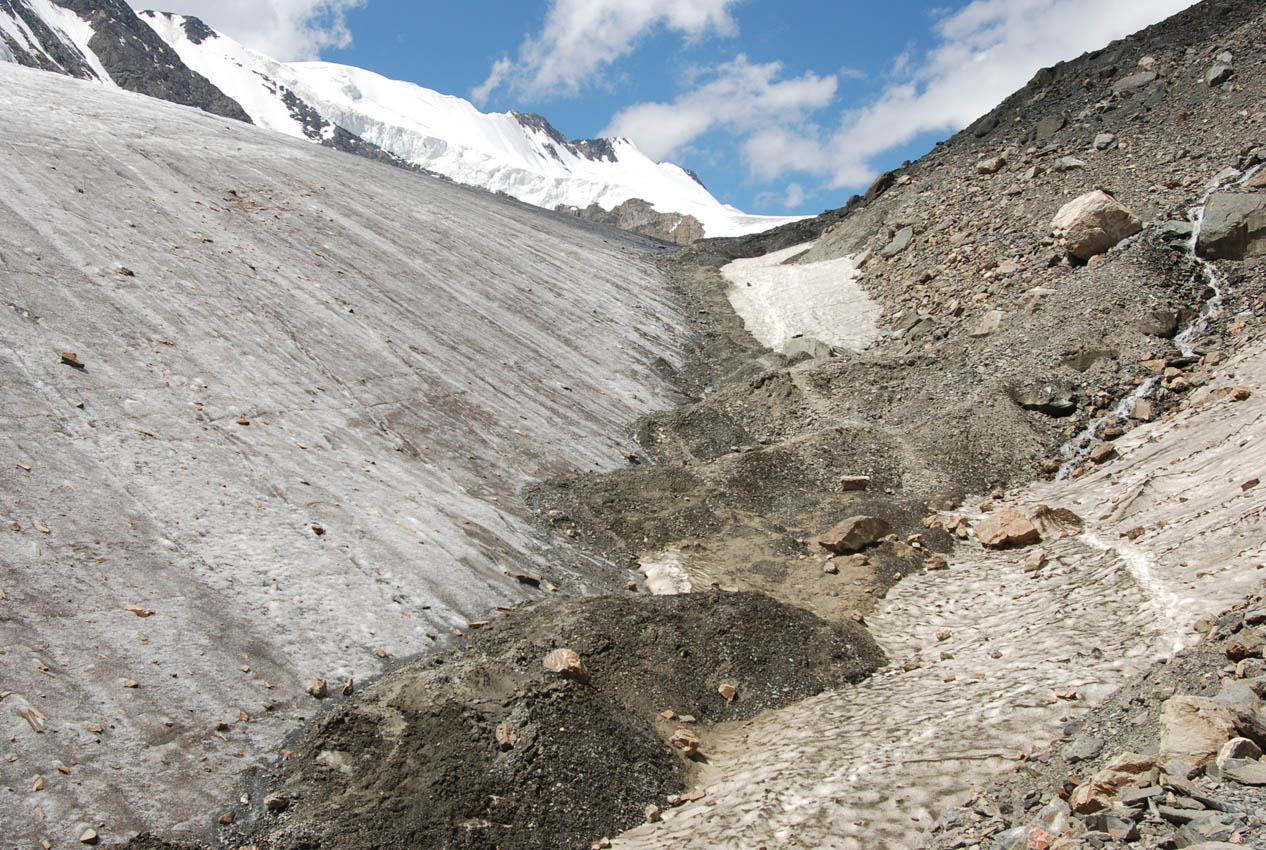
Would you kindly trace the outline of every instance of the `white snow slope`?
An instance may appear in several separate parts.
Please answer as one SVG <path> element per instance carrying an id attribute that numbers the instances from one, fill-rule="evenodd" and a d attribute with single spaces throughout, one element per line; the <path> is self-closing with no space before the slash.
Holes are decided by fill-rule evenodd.
<path id="1" fill-rule="evenodd" d="M 177 52 L 185 63 L 239 102 L 257 125 L 301 137 L 304 130 L 279 99 L 287 88 L 330 121 L 404 159 L 460 183 L 506 193 L 522 201 L 551 209 L 561 204 L 583 208 L 595 203 L 608 210 L 635 196 L 651 202 L 657 211 L 693 215 L 702 223 L 708 236 L 730 236 L 763 231 L 798 218 L 748 215 L 719 201 L 678 165 L 651 162 L 629 139 L 610 139 L 611 158 L 576 147 L 542 127 L 527 126 L 513 113 L 484 114 L 466 100 L 354 67 L 322 62 L 280 63 L 222 35 L 191 41 L 185 17 L 144 11 L 140 16 Z"/>

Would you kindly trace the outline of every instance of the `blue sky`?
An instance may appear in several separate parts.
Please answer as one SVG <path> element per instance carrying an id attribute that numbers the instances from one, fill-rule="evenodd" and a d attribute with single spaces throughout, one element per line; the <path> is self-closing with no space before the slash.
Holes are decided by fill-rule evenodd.
<path id="1" fill-rule="evenodd" d="M 279 59 L 319 58 L 361 67 L 475 101 L 484 111 L 538 111 L 570 138 L 627 135 L 650 155 L 693 169 L 718 198 L 752 213 L 812 213 L 842 205 L 877 173 L 925 152 L 1026 82 L 1038 68 L 1098 47 L 1191 5 L 1191 0 L 887 0 L 878 3 L 837 0 L 466 0 L 170 0 L 164 10 L 199 15 L 213 27 Z"/>

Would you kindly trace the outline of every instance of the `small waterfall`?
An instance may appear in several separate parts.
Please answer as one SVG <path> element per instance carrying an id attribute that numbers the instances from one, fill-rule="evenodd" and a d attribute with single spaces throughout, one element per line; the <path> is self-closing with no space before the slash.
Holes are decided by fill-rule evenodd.
<path id="1" fill-rule="evenodd" d="M 1212 293 L 1202 306 L 1200 313 L 1185 326 L 1172 340 L 1184 358 L 1194 357 L 1193 341 L 1207 328 L 1210 320 L 1221 313 L 1227 280 L 1224 274 L 1211 262 L 1198 254 L 1196 248 L 1203 226 L 1206 206 L 1212 195 L 1229 184 L 1239 186 L 1252 178 L 1264 166 L 1258 165 L 1244 172 L 1228 168 L 1213 179 L 1198 202 L 1187 210 L 1187 216 L 1193 227 L 1187 246 L 1187 256 L 1196 266 L 1193 276 L 1203 277 Z M 1148 398 L 1160 383 L 1160 377 L 1152 377 L 1147 379 L 1131 393 L 1122 399 L 1107 413 L 1091 421 L 1084 430 L 1065 443 L 1060 452 L 1066 458 L 1057 475 L 1057 479 L 1068 478 L 1102 440 L 1101 435 L 1110 422 L 1129 418 L 1139 401 Z"/>

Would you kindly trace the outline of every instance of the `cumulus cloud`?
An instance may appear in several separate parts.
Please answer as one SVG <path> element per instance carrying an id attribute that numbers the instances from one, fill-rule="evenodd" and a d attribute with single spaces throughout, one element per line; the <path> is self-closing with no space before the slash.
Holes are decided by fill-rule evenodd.
<path id="1" fill-rule="evenodd" d="M 845 113 L 814 164 L 814 171 L 826 173 L 833 188 L 857 186 L 874 175 L 870 160 L 927 132 L 951 132 L 965 127 L 1027 81 L 1040 68 L 1102 46 L 1193 4 L 1193 0 L 1119 0 L 1107 4 L 1097 0 L 976 0 L 941 20 L 935 27 L 938 43 L 929 53 L 906 64 L 905 77 L 893 81 L 870 105 Z M 797 160 L 768 151 L 775 159 L 761 164 L 766 171 L 785 172 L 799 170 Z"/>
<path id="2" fill-rule="evenodd" d="M 839 78 L 854 76 L 846 71 L 821 78 L 811 74 L 779 82 L 780 64 L 751 65 L 741 56 L 670 103 L 640 103 L 620 111 L 608 126 L 608 133 L 628 136 L 652 156 L 667 156 L 689 149 L 691 143 L 712 129 L 725 128 L 735 136 L 753 178 L 770 181 L 798 172 L 820 178 L 822 189 L 855 188 L 871 180 L 876 170 L 872 163 L 887 152 L 929 132 L 949 134 L 969 124 L 1029 80 L 1039 68 L 1093 50 L 1193 4 L 1191 0 L 974 0 L 956 11 L 943 14 L 933 22 L 934 47 L 926 53 L 904 53 L 889 60 L 883 73 L 888 82 L 867 104 L 829 116 L 824 109 L 833 104 Z"/>
<path id="3" fill-rule="evenodd" d="M 723 128 L 738 136 L 745 136 L 769 128 L 802 121 L 806 115 L 831 104 L 838 88 L 835 76 L 820 77 L 812 73 L 789 79 L 780 79 L 782 63 L 752 63 L 742 54 L 734 60 L 698 74 L 695 88 L 670 103 L 642 103 L 620 111 L 601 134 L 605 136 L 621 136 L 633 139 L 642 151 L 654 159 L 666 158 L 678 153 L 693 140 L 713 129 Z"/>
<path id="4" fill-rule="evenodd" d="M 486 80 L 471 93 L 476 102 L 483 103 L 493 91 L 503 87 L 516 94 L 529 97 L 552 95 L 574 95 L 593 83 L 601 69 L 633 50 L 639 39 L 660 28 L 679 33 L 689 39 L 697 39 L 712 33 L 733 34 L 737 29 L 728 9 L 742 0 L 553 0 L 540 35 L 527 37 L 520 47 L 516 58 L 503 57 L 495 62 Z"/>
<path id="5" fill-rule="evenodd" d="M 282 61 L 317 58 L 323 49 L 345 47 L 351 43 L 351 35 L 344 16 L 351 9 L 365 4 L 369 0 L 162 0 L 161 11 L 199 17 L 215 30 Z M 154 8 L 153 0 L 127 0 L 137 10 Z"/>

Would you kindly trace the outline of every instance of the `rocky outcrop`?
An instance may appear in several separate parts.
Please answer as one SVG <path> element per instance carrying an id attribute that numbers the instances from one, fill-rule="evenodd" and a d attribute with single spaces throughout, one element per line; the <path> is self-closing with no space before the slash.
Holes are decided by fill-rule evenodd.
<path id="1" fill-rule="evenodd" d="M 574 206 L 560 205 L 556 210 L 588 220 L 610 225 L 644 235 L 681 245 L 689 245 L 706 236 L 702 223 L 693 216 L 672 212 L 657 212 L 650 203 L 640 198 L 632 198 L 608 211 L 595 203 L 582 210 Z"/>
<path id="2" fill-rule="evenodd" d="M 55 0 L 58 4 L 71 10 L 91 24 L 95 33 L 88 44 L 114 82 L 125 89 L 248 123 L 252 120 L 237 102 L 227 96 L 203 76 L 189 68 L 172 49 L 147 25 L 141 22 L 124 0 Z"/>
<path id="3" fill-rule="evenodd" d="M 1102 190 L 1096 190 L 1079 197 L 1063 206 L 1052 221 L 1051 229 L 1063 248 L 1072 256 L 1084 261 L 1098 254 L 1102 254 L 1126 238 L 1139 232 L 1142 228 L 1142 223 L 1136 215 Z"/>

